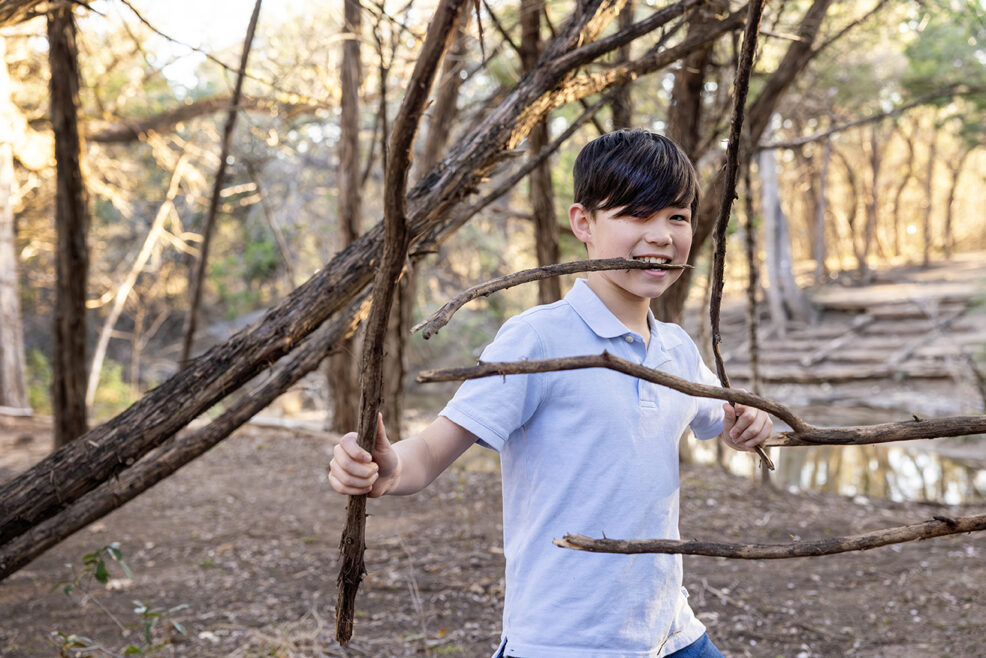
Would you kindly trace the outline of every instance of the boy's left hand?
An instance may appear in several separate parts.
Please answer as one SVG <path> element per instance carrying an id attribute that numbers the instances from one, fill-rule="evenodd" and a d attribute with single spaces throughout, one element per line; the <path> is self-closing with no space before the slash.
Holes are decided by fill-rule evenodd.
<path id="1" fill-rule="evenodd" d="M 723 437 L 728 444 L 735 449 L 743 451 L 751 451 L 763 443 L 771 436 L 773 425 L 767 413 L 757 408 L 736 403 L 735 408 L 730 403 L 724 403 L 723 408 L 725 413 Z"/>

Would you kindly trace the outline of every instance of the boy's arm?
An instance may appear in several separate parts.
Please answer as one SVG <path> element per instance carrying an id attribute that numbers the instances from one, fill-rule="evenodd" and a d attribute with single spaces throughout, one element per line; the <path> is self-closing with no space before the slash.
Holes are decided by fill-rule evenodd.
<path id="1" fill-rule="evenodd" d="M 377 434 L 372 456 L 357 445 L 355 432 L 346 434 L 335 448 L 330 467 L 329 479 L 332 486 L 339 493 L 350 495 L 367 494 L 371 497 L 412 494 L 426 487 L 477 439 L 473 434 L 444 417 L 439 417 L 418 435 L 393 445 L 388 441 L 382 420 L 378 418 Z"/>

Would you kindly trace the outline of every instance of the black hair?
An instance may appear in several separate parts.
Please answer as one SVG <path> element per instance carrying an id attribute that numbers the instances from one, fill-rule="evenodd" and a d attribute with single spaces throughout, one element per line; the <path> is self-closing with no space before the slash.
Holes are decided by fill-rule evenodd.
<path id="1" fill-rule="evenodd" d="M 588 212 L 624 207 L 622 214 L 637 217 L 646 217 L 666 207 L 691 208 L 693 217 L 697 211 L 699 190 L 695 169 L 684 151 L 671 139 L 648 130 L 618 130 L 601 136 L 584 145 L 574 164 L 574 201 L 581 204 Z"/>

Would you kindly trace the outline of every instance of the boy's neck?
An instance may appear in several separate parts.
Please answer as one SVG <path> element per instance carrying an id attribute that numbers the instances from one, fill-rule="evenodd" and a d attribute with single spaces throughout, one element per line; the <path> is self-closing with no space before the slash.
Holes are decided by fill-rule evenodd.
<path id="1" fill-rule="evenodd" d="M 622 322 L 627 328 L 643 337 L 645 344 L 649 342 L 650 330 L 648 322 L 649 300 L 638 296 L 629 294 L 624 290 L 612 285 L 603 277 L 593 276 L 595 272 L 589 272 L 587 282 L 590 288 L 614 316 Z"/>

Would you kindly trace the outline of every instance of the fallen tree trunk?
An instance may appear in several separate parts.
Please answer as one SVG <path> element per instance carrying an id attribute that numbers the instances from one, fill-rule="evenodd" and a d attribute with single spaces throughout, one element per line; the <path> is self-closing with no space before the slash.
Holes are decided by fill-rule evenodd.
<path id="1" fill-rule="evenodd" d="M 125 411 L 0 487 L 0 546 L 65 509 L 69 504 L 123 471 L 219 401 L 280 359 L 369 284 L 378 265 L 384 231 L 379 223 L 254 324 L 203 355 Z M 598 0 L 585 5 L 551 43 L 541 62 L 470 134 L 464 137 L 440 165 L 408 194 L 408 218 L 412 236 L 412 254 L 418 245 L 428 246 L 441 242 L 469 218 L 460 214 L 451 218 L 449 210 L 472 193 L 508 150 L 514 149 L 547 106 L 538 99 L 560 95 L 579 97 L 581 89 L 565 90 L 572 70 L 608 52 L 592 42 L 613 15 L 611 4 Z M 686 43 L 669 50 L 664 57 L 650 57 L 645 68 L 633 71 L 638 75 L 659 70 L 703 44 L 702 39 L 690 37 Z M 651 31 L 681 15 L 695 0 L 687 0 L 657 12 L 661 20 L 645 19 Z M 632 28 L 607 38 L 605 46 L 611 50 L 641 35 L 641 30 Z M 709 31 L 705 41 L 719 37 L 722 28 Z M 625 81 L 620 77 L 613 77 L 611 85 Z M 563 54 L 565 65 L 558 65 Z"/>
<path id="2" fill-rule="evenodd" d="M 109 480 L 56 514 L 31 528 L 0 548 L 0 581 L 12 574 L 52 547 L 81 529 L 131 500 L 206 452 L 266 407 L 285 390 L 317 367 L 329 349 L 351 334 L 368 309 L 366 295 L 362 295 L 343 313 L 317 330 L 288 358 L 282 361 L 262 383 L 204 428 L 187 434 L 179 434 L 163 445 L 151 451 L 117 478 Z"/>

